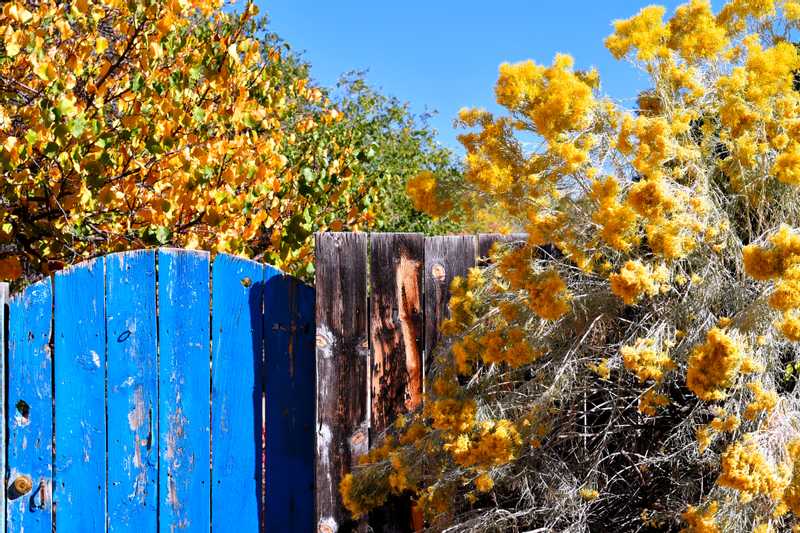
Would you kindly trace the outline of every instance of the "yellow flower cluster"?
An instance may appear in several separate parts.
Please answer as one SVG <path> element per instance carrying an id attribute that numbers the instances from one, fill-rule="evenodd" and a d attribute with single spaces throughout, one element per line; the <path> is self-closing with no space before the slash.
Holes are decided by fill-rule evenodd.
<path id="1" fill-rule="evenodd" d="M 759 19 L 775 13 L 775 0 L 729 0 L 724 6 L 718 16 L 718 20 L 721 24 L 725 25 L 729 33 L 734 33 L 741 32 L 745 27 L 746 19 L 749 17 Z"/>
<path id="2" fill-rule="evenodd" d="M 571 296 L 563 279 L 555 270 L 550 270 L 531 279 L 524 285 L 528 295 L 527 304 L 536 315 L 545 320 L 557 320 L 570 310 Z"/>
<path id="3" fill-rule="evenodd" d="M 339 486 L 339 491 L 342 496 L 343 503 L 346 509 L 355 517 L 360 517 L 367 514 L 371 510 L 382 505 L 386 502 L 389 493 L 388 486 L 384 485 L 380 487 L 376 487 L 372 481 L 366 478 L 348 473 L 341 480 Z"/>
<path id="4" fill-rule="evenodd" d="M 633 134 L 638 140 L 638 146 L 633 163 L 634 168 L 647 179 L 643 182 L 638 183 L 646 186 L 647 180 L 656 180 L 661 177 L 663 170 L 662 164 L 674 153 L 674 147 L 672 141 L 672 131 L 669 123 L 665 117 L 654 117 L 640 116 L 635 119 Z M 648 213 L 641 213 L 647 216 L 653 216 Z M 659 186 L 660 190 L 663 190 L 663 186 Z M 652 194 L 648 192 L 644 194 Z"/>
<path id="5" fill-rule="evenodd" d="M 745 246 L 742 251 L 745 269 L 748 274 L 755 279 L 763 281 L 777 278 L 781 276 L 792 266 L 800 264 L 800 235 L 787 225 L 783 223 L 776 233 L 769 238 L 770 246 L 768 247 L 753 244 Z"/>
<path id="6" fill-rule="evenodd" d="M 408 490 L 412 491 L 416 489 L 416 483 L 410 480 L 411 475 L 408 470 L 400 452 L 396 451 L 389 454 L 390 463 L 392 470 L 388 479 L 391 490 L 397 495 Z"/>
<path id="7" fill-rule="evenodd" d="M 665 372 L 674 369 L 675 365 L 667 353 L 656 348 L 656 340 L 648 338 L 646 339 L 640 338 L 635 341 L 634 345 L 623 346 L 620 351 L 625 368 L 634 373 L 642 384 L 648 380 L 652 380 L 658 383 L 663 379 Z"/>
<path id="8" fill-rule="evenodd" d="M 634 50 L 636 51 L 636 58 L 641 61 L 649 61 L 657 57 L 667 54 L 666 42 L 669 36 L 669 30 L 662 20 L 666 9 L 661 6 L 648 6 L 643 9 L 635 16 L 626 20 L 619 20 L 614 22 L 614 33 L 606 39 L 605 44 L 617 60 L 627 56 Z"/>
<path id="9" fill-rule="evenodd" d="M 638 260 L 628 260 L 618 273 L 612 274 L 609 278 L 611 290 L 614 294 L 622 299 L 625 304 L 631 305 L 637 302 L 643 295 L 652 296 L 658 294 L 661 284 L 667 280 L 668 272 L 663 266 L 654 269 Z"/>
<path id="10" fill-rule="evenodd" d="M 681 529 L 681 533 L 722 533 L 717 525 L 715 518 L 719 508 L 718 502 L 712 502 L 704 509 L 694 506 L 688 506 L 687 510 L 680 516 L 686 523 L 686 527 Z"/>
<path id="11" fill-rule="evenodd" d="M 727 432 L 731 433 L 737 430 L 741 424 L 740 418 L 734 414 L 729 414 L 721 408 L 715 411 L 715 418 L 709 423 L 709 427 L 713 430 L 719 433 Z"/>
<path id="12" fill-rule="evenodd" d="M 724 27 L 718 24 L 708 0 L 693 0 L 678 7 L 668 25 L 670 35 L 668 43 L 669 48 L 677 51 L 684 60 L 691 63 L 701 59 L 709 59 L 714 57 L 726 47 L 728 43 L 727 33 Z"/>
<path id="13" fill-rule="evenodd" d="M 791 341 L 800 341 L 800 235 L 787 225 L 782 224 L 777 232 L 769 238 L 770 246 L 751 245 L 745 246 L 742 251 L 745 270 L 753 278 L 760 281 L 777 280 L 775 287 L 769 298 L 769 305 L 783 314 L 783 318 L 776 325 L 779 331 Z"/>
<path id="14" fill-rule="evenodd" d="M 424 171 L 407 181 L 406 187 L 407 192 L 417 210 L 428 214 L 435 217 L 442 216 L 454 206 L 451 201 L 442 198 L 441 192 L 438 190 L 437 181 L 432 172 L 428 171 Z"/>
<path id="15" fill-rule="evenodd" d="M 579 490 L 579 494 L 582 499 L 586 501 L 592 501 L 597 499 L 600 495 L 599 491 L 594 488 L 584 487 Z"/>
<path id="16" fill-rule="evenodd" d="M 638 411 L 643 414 L 649 416 L 655 416 L 657 412 L 658 408 L 666 406 L 670 404 L 670 400 L 666 395 L 656 392 L 653 388 L 647 391 L 640 397 L 638 405 Z"/>
<path id="17" fill-rule="evenodd" d="M 498 268 L 503 280 L 507 281 L 513 290 L 519 290 L 523 288 L 532 274 L 530 262 L 531 257 L 529 248 L 523 246 L 508 251 L 500 257 Z"/>
<path id="18" fill-rule="evenodd" d="M 739 500 L 743 503 L 747 503 L 755 497 L 760 495 L 765 496 L 775 501 L 780 501 L 784 491 L 790 480 L 790 475 L 785 465 L 776 465 L 772 463 L 765 457 L 757 443 L 751 434 L 747 434 L 741 440 L 729 445 L 721 457 L 721 472 L 716 484 L 722 487 L 732 488 L 740 493 Z"/>
<path id="19" fill-rule="evenodd" d="M 795 310 L 784 314 L 783 318 L 777 323 L 778 330 L 788 339 L 791 341 L 796 342 L 800 341 L 800 314 Z"/>
<path id="20" fill-rule="evenodd" d="M 800 440 L 796 439 L 788 444 L 787 449 L 788 461 L 791 466 L 792 472 L 792 478 L 785 490 L 783 496 L 783 503 L 787 506 L 790 511 L 796 515 L 800 515 Z"/>
<path id="21" fill-rule="evenodd" d="M 593 105 L 592 84 L 587 82 L 587 78 L 572 71 L 574 61 L 570 56 L 558 54 L 551 67 L 538 65 L 531 61 L 514 64 L 503 63 L 500 67 L 500 72 L 496 87 L 496 99 L 499 104 L 527 116 L 535 126 L 537 132 L 546 140 L 553 143 L 561 133 L 583 129 L 587 122 L 587 116 Z"/>
<path id="22" fill-rule="evenodd" d="M 494 487 L 494 482 L 491 477 L 488 473 L 482 473 L 474 480 L 475 486 L 478 491 L 483 493 L 488 492 Z"/>
<path id="23" fill-rule="evenodd" d="M 505 464 L 513 459 L 522 443 L 522 438 L 513 423 L 508 420 L 503 419 L 480 422 L 477 429 L 477 435 L 473 436 L 467 433 L 462 433 L 451 443 L 445 444 L 444 449 L 452 454 L 455 461 L 461 466 L 485 469 L 493 466 Z"/>
<path id="24" fill-rule="evenodd" d="M 511 368 L 517 368 L 535 361 L 542 353 L 531 345 L 524 330 L 518 327 L 509 327 L 502 325 L 497 329 L 492 329 L 480 336 L 466 335 L 454 343 L 451 350 L 456 366 L 457 372 L 462 375 L 469 375 L 474 369 L 475 363 L 479 360 L 486 364 L 506 364 Z"/>
<path id="25" fill-rule="evenodd" d="M 771 390 L 765 390 L 761 382 L 755 382 L 747 384 L 747 386 L 753 394 L 754 398 L 752 402 L 747 405 L 743 417 L 748 420 L 755 420 L 761 412 L 769 414 L 776 407 L 778 400 L 778 396 L 776 392 Z"/>
<path id="26" fill-rule="evenodd" d="M 526 339 L 526 334 L 523 329 L 514 327 L 505 329 L 501 332 L 493 331 L 486 334 L 478 341 L 482 348 L 482 359 L 485 364 L 500 363 L 508 364 L 511 368 L 517 368 L 523 365 L 528 364 L 535 360 L 539 354 Z"/>
<path id="27" fill-rule="evenodd" d="M 612 176 L 607 176 L 601 180 L 595 180 L 592 184 L 591 197 L 598 203 L 598 207 L 592 216 L 592 220 L 600 226 L 600 238 L 613 248 L 619 251 L 627 251 L 639 241 L 635 232 L 637 219 L 636 212 L 626 205 L 619 202 L 618 197 L 620 190 L 620 185 L 618 180 Z"/>
<path id="28" fill-rule="evenodd" d="M 696 430 L 696 439 L 698 443 L 698 449 L 700 453 L 703 453 L 711 443 L 712 439 L 718 434 L 723 433 L 733 433 L 740 427 L 741 423 L 740 417 L 734 414 L 728 414 L 723 408 L 716 407 L 711 410 L 716 415 L 709 424 L 699 426 Z"/>
<path id="29" fill-rule="evenodd" d="M 442 398 L 430 403 L 425 406 L 428 415 L 432 420 L 432 428 L 441 430 L 452 433 L 461 433 L 467 431 L 473 426 L 475 418 L 476 408 L 475 402 L 471 400 L 461 400 L 453 398 Z"/>
<path id="30" fill-rule="evenodd" d="M 481 270 L 477 268 L 471 268 L 466 279 L 458 276 L 452 279 L 450 286 L 450 299 L 448 303 L 450 317 L 442 322 L 441 329 L 445 335 L 453 335 L 462 331 L 471 325 L 476 317 L 476 309 L 477 301 L 474 293 L 485 283 Z"/>
<path id="31" fill-rule="evenodd" d="M 692 350 L 688 363 L 686 379 L 688 388 L 699 398 L 706 401 L 721 400 L 726 397 L 725 389 L 732 385 L 740 370 L 745 357 L 745 353 L 741 345 L 719 328 L 713 328 L 708 332 L 705 342 Z"/>

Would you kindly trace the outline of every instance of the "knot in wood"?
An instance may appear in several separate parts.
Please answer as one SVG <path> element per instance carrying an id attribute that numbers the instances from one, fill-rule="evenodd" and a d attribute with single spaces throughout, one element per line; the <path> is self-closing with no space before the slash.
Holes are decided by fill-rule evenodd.
<path id="1" fill-rule="evenodd" d="M 437 263 L 432 266 L 431 273 L 434 278 L 435 279 L 440 282 L 444 281 L 446 277 L 446 273 L 445 268 L 441 263 Z"/>

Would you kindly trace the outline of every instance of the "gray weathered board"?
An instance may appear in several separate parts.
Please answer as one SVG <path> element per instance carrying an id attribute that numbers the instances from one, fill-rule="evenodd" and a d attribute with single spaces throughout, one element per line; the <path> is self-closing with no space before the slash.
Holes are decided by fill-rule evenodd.
<path id="1" fill-rule="evenodd" d="M 386 508 L 359 521 L 352 520 L 342 504 L 338 488 L 341 479 L 400 413 L 416 408 L 422 401 L 425 370 L 431 363 L 432 351 L 440 339 L 439 326 L 448 315 L 449 286 L 455 276 L 464 276 L 475 264 L 486 264 L 489 251 L 495 241 L 507 242 L 524 239 L 522 234 L 506 235 L 490 234 L 429 237 L 412 233 L 318 233 L 316 237 L 317 412 L 317 463 L 316 467 L 317 531 L 321 533 L 374 530 L 389 533 L 412 531 L 420 527 L 420 518 L 411 511 L 410 500 L 399 498 L 390 502 Z"/>

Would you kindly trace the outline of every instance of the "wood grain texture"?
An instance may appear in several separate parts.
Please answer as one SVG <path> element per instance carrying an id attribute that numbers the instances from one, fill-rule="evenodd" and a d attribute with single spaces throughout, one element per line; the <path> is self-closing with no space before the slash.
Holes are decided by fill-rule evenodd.
<path id="1" fill-rule="evenodd" d="M 476 250 L 475 237 L 471 235 L 460 235 L 458 236 L 446 236 L 428 237 L 425 241 L 425 357 L 424 368 L 429 368 L 433 361 L 433 351 L 440 339 L 441 335 L 439 329 L 441 323 L 448 315 L 449 288 L 452 279 L 458 276 L 465 276 L 470 268 L 476 265 Z"/>
<path id="2" fill-rule="evenodd" d="M 212 266 L 212 414 L 212 530 L 216 533 L 240 533 L 259 530 L 262 516 L 262 459 L 263 333 L 264 277 L 278 275 L 276 270 L 251 261 L 221 253 L 215 259 Z"/>
<path id="3" fill-rule="evenodd" d="M 104 257 L 57 272 L 54 281 L 54 327 L 55 435 L 54 496 L 56 529 L 61 531 L 104 532 L 106 528 L 106 446 L 105 393 L 106 347 L 105 322 Z"/>
<path id="4" fill-rule="evenodd" d="M 210 531 L 210 340 L 209 335 L 210 321 L 209 256 L 207 252 L 161 248 L 158 252 L 159 402 L 159 530 L 166 532 L 190 531 L 195 532 Z"/>
<path id="5" fill-rule="evenodd" d="M 316 448 L 316 494 L 317 532 L 326 533 L 367 529 L 365 524 L 354 522 L 343 507 L 338 488 L 339 481 L 350 469 L 356 457 L 368 450 L 368 390 L 367 375 L 369 352 L 367 324 L 368 317 L 366 267 L 367 235 L 355 233 L 321 233 L 316 235 L 316 383 L 317 393 Z"/>
<path id="6" fill-rule="evenodd" d="M 7 444 L 6 417 L 7 412 L 6 405 L 6 388 L 7 376 L 6 372 L 7 350 L 7 333 L 8 315 L 7 310 L 9 295 L 9 284 L 5 282 L 0 282 L 0 443 L 3 443 L 3 448 L 0 452 L 0 475 L 4 481 L 3 489 L 9 484 L 6 478 L 7 467 L 6 460 L 6 442 Z M 0 490 L 0 527 L 0 531 L 5 531 L 6 519 L 6 490 L 5 490 Z"/>
<path id="7" fill-rule="evenodd" d="M 371 362 L 371 432 L 377 434 L 386 430 L 399 414 L 412 410 L 421 404 L 422 395 L 423 301 L 424 236 L 420 234 L 372 234 L 370 241 L 370 332 Z"/>
<path id="8" fill-rule="evenodd" d="M 314 460 L 315 358 L 314 290 L 291 276 L 279 275 L 269 277 L 265 283 L 264 327 L 265 337 L 266 457 L 266 482 L 265 523 L 267 531 L 297 532 L 314 530 Z"/>
<path id="9" fill-rule="evenodd" d="M 51 336 L 52 330 L 52 287 L 50 278 L 46 279 L 29 286 L 20 294 L 11 299 L 9 309 L 8 398 L 8 452 L 9 484 L 22 475 L 29 477 L 32 484 L 32 492 L 7 501 L 7 532 L 12 533 L 52 533 L 52 481 L 53 439 L 52 358 Z"/>
<path id="10" fill-rule="evenodd" d="M 423 292 L 423 277 L 425 240 L 422 234 L 371 234 L 370 239 L 370 305 L 371 397 L 370 444 L 379 442 L 381 433 L 388 429 L 399 415 L 410 411 L 421 405 L 423 385 L 422 373 L 424 341 Z M 375 531 L 390 532 L 412 531 L 411 501 L 408 497 L 391 498 L 385 507 L 372 513 L 369 518 L 370 525 Z"/>
<path id="11" fill-rule="evenodd" d="M 154 250 L 140 250 L 106 256 L 107 397 L 108 489 L 108 530 L 112 532 L 128 532 L 139 533 L 157 530 L 158 442 L 156 284 L 156 258 Z"/>

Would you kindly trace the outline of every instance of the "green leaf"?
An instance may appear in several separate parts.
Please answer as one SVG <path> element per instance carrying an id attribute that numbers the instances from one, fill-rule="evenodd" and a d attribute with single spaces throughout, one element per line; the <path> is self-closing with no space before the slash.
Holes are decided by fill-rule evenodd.
<path id="1" fill-rule="evenodd" d="M 135 92 L 139 92 L 144 85 L 144 79 L 141 73 L 137 72 L 131 80 L 131 90 Z"/>
<path id="2" fill-rule="evenodd" d="M 87 122 L 83 116 L 79 115 L 73 119 L 68 122 L 68 128 L 71 135 L 75 138 L 79 138 L 86 129 Z"/>
<path id="3" fill-rule="evenodd" d="M 161 244 L 166 244 L 170 241 L 171 233 L 169 228 L 162 226 L 156 227 L 155 236 L 157 241 Z"/>
<path id="4" fill-rule="evenodd" d="M 25 135 L 26 140 L 29 145 L 33 145 L 38 139 L 38 134 L 33 130 L 28 130 Z"/>

